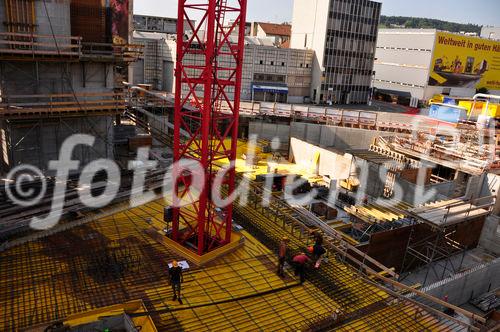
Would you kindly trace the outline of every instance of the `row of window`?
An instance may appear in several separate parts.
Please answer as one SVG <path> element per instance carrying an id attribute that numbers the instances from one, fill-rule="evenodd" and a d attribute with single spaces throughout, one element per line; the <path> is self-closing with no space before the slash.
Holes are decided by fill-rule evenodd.
<path id="1" fill-rule="evenodd" d="M 328 28 L 341 31 L 349 31 L 357 33 L 362 33 L 372 35 L 377 32 L 378 21 L 370 19 L 364 19 L 357 17 L 353 17 L 331 12 Z"/>
<path id="2" fill-rule="evenodd" d="M 326 48 L 325 51 L 325 55 L 339 55 L 346 56 L 352 58 L 361 59 L 374 60 L 374 53 L 372 52 L 363 52 L 352 50 L 341 50 L 333 48 Z"/>
<path id="3" fill-rule="evenodd" d="M 330 9 L 334 12 L 358 16 L 367 18 L 371 18 L 378 17 L 381 8 L 381 4 L 376 2 L 363 0 L 332 0 L 330 4 Z"/>
<path id="4" fill-rule="evenodd" d="M 284 67 L 286 66 L 286 63 L 284 62 L 280 62 L 270 61 L 265 63 L 264 60 L 257 60 L 259 61 L 255 63 L 261 65 L 281 66 Z M 305 64 L 301 63 L 299 65 L 300 68 L 310 68 L 310 66 L 308 63 L 304 65 Z"/>
<path id="5" fill-rule="evenodd" d="M 286 79 L 287 78 L 283 75 L 277 75 L 263 74 L 255 73 L 253 78 L 255 82 L 268 82 L 285 83 Z"/>
<path id="6" fill-rule="evenodd" d="M 373 57 L 375 46 L 375 41 L 361 41 L 353 39 L 339 37 L 337 38 L 332 37 L 328 37 L 326 44 L 326 48 L 332 50 L 337 51 L 339 50 L 344 51 L 348 51 L 351 53 L 364 53 L 370 55 L 366 57 Z"/>
<path id="7" fill-rule="evenodd" d="M 391 47 L 383 47 L 377 46 L 377 49 L 391 50 L 395 50 L 412 51 L 430 52 L 432 52 L 432 50 L 430 49 L 425 49 L 413 48 L 409 48 Z"/>
<path id="8" fill-rule="evenodd" d="M 385 83 L 395 84 L 397 85 L 409 87 L 422 88 L 424 88 L 424 86 L 413 84 L 406 83 L 393 81 L 388 80 L 376 79 L 375 80 L 375 81 Z"/>
<path id="9" fill-rule="evenodd" d="M 377 33 L 375 27 L 372 32 L 369 34 L 350 32 L 352 31 L 342 31 L 330 29 L 327 30 L 327 38 L 331 37 L 335 37 L 336 38 L 341 37 L 349 39 L 356 39 L 360 41 L 368 41 L 375 42 L 377 38 Z"/>
<path id="10" fill-rule="evenodd" d="M 324 91 L 328 91 L 332 89 L 331 91 L 342 91 L 346 90 L 353 91 L 358 91 L 360 92 L 369 91 L 370 87 L 369 86 L 361 85 L 340 85 L 326 84 L 322 84 L 321 86 L 321 90 Z"/>

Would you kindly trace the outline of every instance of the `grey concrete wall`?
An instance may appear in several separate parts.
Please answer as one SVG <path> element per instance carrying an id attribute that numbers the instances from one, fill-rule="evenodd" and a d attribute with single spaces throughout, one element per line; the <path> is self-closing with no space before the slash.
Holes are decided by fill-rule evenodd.
<path id="1" fill-rule="evenodd" d="M 93 147 L 77 146 L 73 153 L 73 159 L 81 161 L 81 168 L 91 161 L 102 158 L 113 158 L 113 130 L 111 130 L 113 125 L 113 117 L 94 117 L 92 118 L 70 118 L 58 120 L 46 120 L 19 123 L 15 122 L 11 123 L 9 127 L 11 134 L 11 142 L 10 153 L 12 157 L 11 168 L 21 164 L 29 164 L 39 168 L 49 175 L 53 174 L 48 168 L 48 162 L 58 159 L 61 147 L 65 140 L 70 136 L 76 134 L 86 134 L 94 136 L 96 139 Z"/>
<path id="2" fill-rule="evenodd" d="M 460 306 L 481 295 L 499 288 L 500 286 L 500 258 L 488 263 L 480 265 L 468 271 L 456 275 L 452 277 L 431 285 L 422 289 L 425 292 L 438 298 L 442 298 L 447 295 L 450 303 Z"/>
<path id="3" fill-rule="evenodd" d="M 382 134 L 385 136 L 392 136 L 396 134 L 392 133 L 383 133 L 376 131 L 363 129 L 338 127 L 323 125 L 304 123 L 295 122 L 291 124 L 290 136 L 306 141 L 312 144 L 316 144 L 320 146 L 331 147 L 342 150 L 347 149 L 367 149 L 372 144 L 374 139 Z"/>
<path id="4" fill-rule="evenodd" d="M 479 246 L 496 255 L 500 256 L 500 218 L 496 216 L 489 216 L 486 220 L 480 239 Z"/>
<path id="5" fill-rule="evenodd" d="M 7 145 L 7 134 L 4 128 L 4 120 L 0 119 L 0 174 L 4 175 L 5 174 L 7 173 L 8 169 L 9 159 Z"/>
<path id="6" fill-rule="evenodd" d="M 2 20 L 2 22 L 6 20 L 5 2 L 6 1 L 0 1 L 0 20 Z M 7 30 L 7 26 L 3 24 L 0 24 L 0 32 L 6 32 Z"/>
<path id="7" fill-rule="evenodd" d="M 352 161 L 352 155 L 326 149 L 292 137 L 291 141 L 290 154 L 290 159 L 300 166 L 304 169 L 308 169 L 318 175 L 327 176 L 333 180 L 341 180 L 349 178 Z"/>
<path id="8" fill-rule="evenodd" d="M 83 65 L 75 65 L 71 67 L 70 76 L 71 74 L 73 87 L 77 93 L 82 92 L 82 93 L 93 92 L 99 93 L 112 92 L 114 85 L 114 71 L 112 65 L 104 63 L 94 63 L 90 62 Z"/>
<path id="9" fill-rule="evenodd" d="M 290 136 L 290 126 L 283 124 L 270 123 L 262 121 L 251 121 L 249 124 L 249 135 L 257 135 L 258 139 L 262 139 L 271 140 L 275 138 L 279 138 L 281 143 L 281 148 L 279 149 L 287 152 L 289 148 Z"/>
<path id="10" fill-rule="evenodd" d="M 114 74 L 112 66 L 108 64 L 98 63 L 85 63 L 85 70 L 81 63 L 68 64 L 66 68 L 62 64 L 54 63 L 40 62 L 37 67 L 35 63 L 27 62 L 9 62 L 0 65 L 0 88 L 4 95 L 58 94 L 61 93 L 71 93 L 69 81 L 70 79 L 76 93 L 87 92 L 108 92 L 112 91 L 114 84 Z M 86 79 L 84 85 L 83 74 L 84 69 Z"/>
<path id="11" fill-rule="evenodd" d="M 139 84 L 144 83 L 144 59 L 139 59 L 139 60 L 132 64 L 131 63 L 131 67 L 133 67 L 133 83 L 135 84 Z"/>
<path id="12" fill-rule="evenodd" d="M 356 170 L 356 174 L 361 180 L 361 184 L 357 194 L 358 198 L 362 198 L 366 195 L 373 197 L 382 197 L 385 184 L 385 174 L 380 175 L 381 169 L 380 165 L 372 163 L 368 163 L 365 161 L 361 161 L 357 159 L 358 164 Z M 362 180 L 366 179 L 366 181 Z"/>
<path id="13" fill-rule="evenodd" d="M 174 73 L 175 63 L 172 61 L 164 61 L 163 64 L 163 90 L 169 92 L 174 92 Z"/>
<path id="14" fill-rule="evenodd" d="M 259 138 L 268 139 L 279 137 L 282 143 L 283 148 L 288 149 L 288 143 L 290 138 L 295 138 L 321 147 L 332 148 L 340 150 L 351 149 L 367 149 L 375 137 L 379 136 L 380 132 L 361 129 L 351 128 L 345 128 L 322 125 L 295 122 L 290 125 L 270 123 L 259 121 L 251 121 L 249 125 L 249 135 L 256 134 Z M 379 169 L 377 165 L 370 164 L 368 168 L 368 179 L 370 179 L 364 189 L 366 194 L 375 197 L 380 197 L 382 194 L 385 180 L 380 180 Z M 383 133 L 389 135 L 395 135 L 392 133 Z"/>
<path id="15" fill-rule="evenodd" d="M 453 194 L 455 187 L 455 182 L 448 182 L 436 184 L 427 185 L 423 187 L 422 195 L 416 195 L 416 190 L 418 186 L 414 184 L 403 179 L 398 179 L 397 183 L 401 188 L 403 192 L 403 201 L 415 206 L 443 199 L 448 198 Z"/>
<path id="16" fill-rule="evenodd" d="M 495 204 L 493 210 L 493 214 L 498 216 L 500 213 L 500 176 L 495 174 L 487 174 L 482 176 L 482 182 L 479 189 L 476 191 L 481 194 L 479 197 L 495 196 L 496 198 Z M 482 201 L 481 203 L 486 203 L 486 201 Z"/>
<path id="17" fill-rule="evenodd" d="M 37 34 L 51 36 L 53 31 L 56 36 L 71 36 L 70 7 L 70 0 L 49 0 L 47 1 L 35 1 L 35 6 L 37 29 Z M 50 21 L 48 20 L 50 15 Z M 48 11 L 49 17 L 47 14 Z"/>

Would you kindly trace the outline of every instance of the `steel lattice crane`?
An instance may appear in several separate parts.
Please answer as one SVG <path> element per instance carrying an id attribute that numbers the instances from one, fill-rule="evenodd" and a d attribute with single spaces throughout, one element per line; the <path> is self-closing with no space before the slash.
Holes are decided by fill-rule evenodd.
<path id="1" fill-rule="evenodd" d="M 173 209 L 172 214 L 173 227 L 171 236 L 173 240 L 196 251 L 200 256 L 230 242 L 232 225 L 232 204 L 222 209 L 215 206 L 211 193 L 214 177 L 222 160 L 235 160 L 236 156 L 245 30 L 247 0 L 179 0 L 177 30 L 177 52 L 175 94 L 174 163 L 184 160 L 195 160 L 202 165 L 203 172 L 189 172 L 178 170 L 179 176 L 174 184 L 174 199 L 183 199 L 183 207 Z M 222 186 L 227 195 L 235 191 L 235 171 L 232 167 L 223 178 Z M 197 199 L 189 189 L 193 180 L 203 177 L 204 185 Z"/>

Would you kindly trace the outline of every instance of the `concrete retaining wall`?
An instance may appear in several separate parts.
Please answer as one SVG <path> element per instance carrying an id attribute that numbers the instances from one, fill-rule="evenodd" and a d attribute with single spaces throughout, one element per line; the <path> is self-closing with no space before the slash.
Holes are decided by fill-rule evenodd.
<path id="1" fill-rule="evenodd" d="M 338 127 L 332 126 L 313 124 L 295 122 L 291 124 L 290 135 L 295 138 L 303 140 L 316 145 L 327 147 L 333 147 L 337 149 L 367 149 L 373 142 L 373 140 L 381 135 L 388 136 L 392 136 L 396 134 L 386 132 L 382 133 L 377 131 L 363 129 Z"/>
<path id="2" fill-rule="evenodd" d="M 303 168 L 311 171 L 311 173 L 317 171 L 319 175 L 327 175 L 333 180 L 348 179 L 352 160 L 352 156 L 348 154 L 343 154 L 321 148 L 301 140 L 292 137 L 291 142 L 290 154 L 298 165 L 302 165 Z"/>
<path id="3" fill-rule="evenodd" d="M 48 163 L 53 160 L 58 160 L 61 147 L 66 138 L 75 134 L 87 134 L 96 138 L 94 145 L 91 147 L 80 145 L 74 148 L 73 159 L 81 162 L 80 167 L 82 168 L 88 163 L 94 160 L 102 158 L 113 158 L 113 117 L 93 117 L 89 119 L 79 118 L 68 118 L 61 120 L 40 120 L 40 122 L 35 121 L 31 123 L 21 122 L 12 122 L 9 126 L 11 142 L 12 145 L 9 151 L 10 165 L 30 164 L 39 168 L 49 175 L 53 175 L 53 171 L 48 171 Z"/>
<path id="4" fill-rule="evenodd" d="M 421 290 L 438 298 L 442 298 L 446 295 L 448 295 L 449 302 L 458 306 L 465 304 L 470 300 L 490 291 L 500 288 L 500 278 L 498 277 L 500 274 L 500 258 L 488 263 L 480 265 L 468 271 L 456 275 L 452 277 L 426 287 Z"/>
<path id="5" fill-rule="evenodd" d="M 262 139 L 271 140 L 275 138 L 280 138 L 281 146 L 280 150 L 284 151 L 288 151 L 289 147 L 290 135 L 290 126 L 285 124 L 270 123 L 262 121 L 251 121 L 249 124 L 249 136 L 257 135 L 258 139 Z"/>
<path id="6" fill-rule="evenodd" d="M 453 194 L 455 187 L 455 182 L 448 182 L 428 185 L 423 187 L 422 194 L 417 196 L 416 193 L 417 185 L 413 183 L 407 181 L 403 179 L 400 179 L 396 182 L 400 185 L 403 192 L 403 201 L 415 206 L 443 199 L 449 197 Z"/>
<path id="7" fill-rule="evenodd" d="M 270 123 L 262 121 L 250 121 L 249 128 L 249 135 L 256 134 L 260 138 L 270 140 L 278 136 L 284 147 L 288 148 L 288 143 L 291 137 L 296 138 L 321 147 L 332 147 L 339 150 L 350 149 L 367 149 L 372 143 L 375 138 L 381 135 L 388 136 L 392 136 L 396 133 L 384 132 L 382 133 L 377 131 L 354 128 L 348 128 L 306 123 L 296 122 L 291 123 L 291 125 L 283 124 Z"/>
<path id="8" fill-rule="evenodd" d="M 500 256 L 500 218 L 496 216 L 489 216 L 486 220 L 481 236 L 479 244 L 481 247 L 495 254 Z M 500 280 L 500 274 L 498 278 Z"/>

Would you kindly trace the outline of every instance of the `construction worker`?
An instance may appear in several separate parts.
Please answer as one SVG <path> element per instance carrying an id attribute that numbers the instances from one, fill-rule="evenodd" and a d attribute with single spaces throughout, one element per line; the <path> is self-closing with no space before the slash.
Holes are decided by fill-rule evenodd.
<path id="1" fill-rule="evenodd" d="M 279 247 L 278 258 L 278 270 L 277 272 L 278 276 L 282 277 L 286 276 L 284 274 L 284 265 L 285 263 L 289 240 L 287 236 L 283 237 Z"/>
<path id="2" fill-rule="evenodd" d="M 313 247 L 312 249 L 312 253 L 314 257 L 315 265 L 314 267 L 317 269 L 319 268 L 323 258 L 323 255 L 327 252 L 325 248 L 320 244 L 316 243 Z"/>
<path id="3" fill-rule="evenodd" d="M 183 281 L 182 268 L 175 259 L 171 264 L 172 265 L 169 269 L 170 282 L 172 287 L 173 293 L 174 295 L 172 301 L 178 300 L 179 304 L 183 304 L 181 298 L 181 284 Z"/>
<path id="4" fill-rule="evenodd" d="M 312 233 L 314 237 L 315 243 L 315 245 L 322 245 L 323 243 L 323 236 L 319 230 L 316 230 L 312 232 Z"/>
<path id="5" fill-rule="evenodd" d="M 453 317 L 455 316 L 455 312 L 452 308 L 444 307 L 444 308 L 443 312 L 448 315 Z M 443 297 L 443 301 L 447 303 L 449 303 L 449 299 L 448 295 L 446 295 Z"/>
<path id="6" fill-rule="evenodd" d="M 295 267 L 295 276 L 300 276 L 300 284 L 303 284 L 305 280 L 305 268 L 306 264 L 310 261 L 309 257 L 303 252 L 298 255 L 297 255 L 293 258 L 293 262 Z"/>

